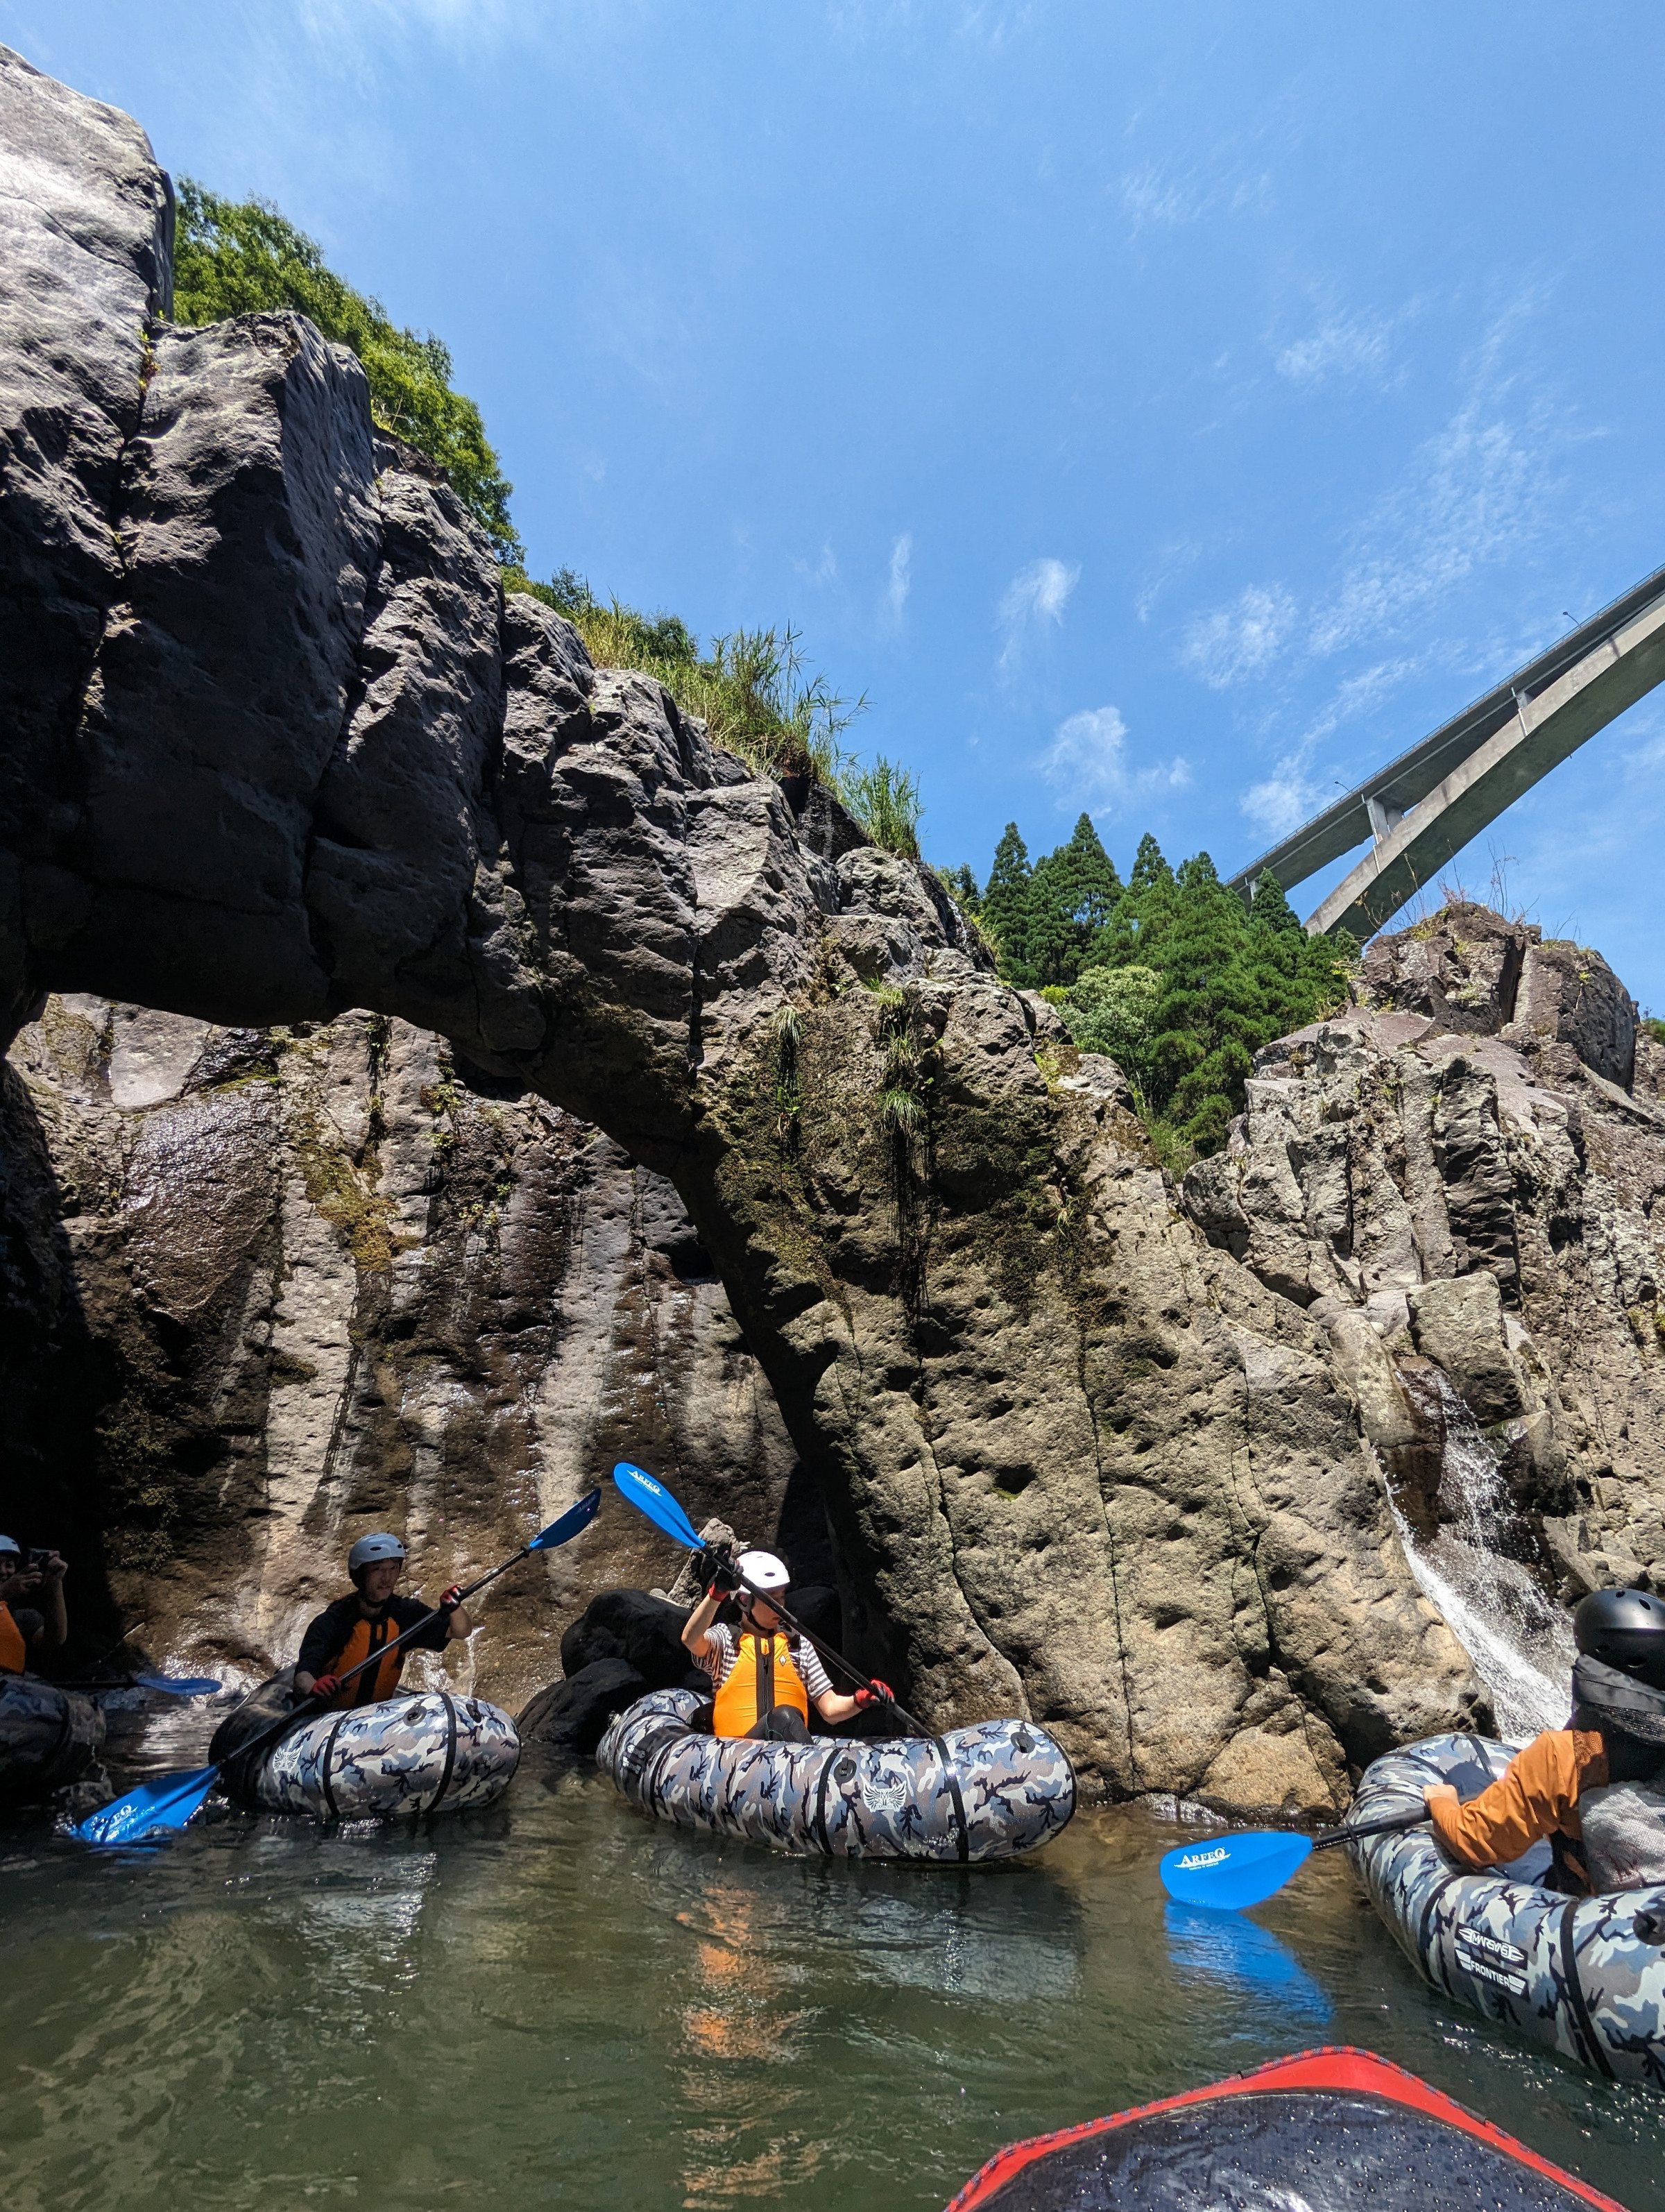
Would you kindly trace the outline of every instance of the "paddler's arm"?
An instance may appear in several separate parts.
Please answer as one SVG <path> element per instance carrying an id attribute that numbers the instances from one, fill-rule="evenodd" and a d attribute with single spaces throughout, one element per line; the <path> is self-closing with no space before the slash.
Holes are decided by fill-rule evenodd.
<path id="1" fill-rule="evenodd" d="M 681 1641 L 696 1659 L 703 1658 L 714 1646 L 708 1632 L 714 1621 L 726 1594 L 714 1587 L 701 1598 L 686 1621 L 681 1635 Z"/>
<path id="2" fill-rule="evenodd" d="M 1575 1838 L 1581 1832 L 1577 1804 L 1581 1786 L 1598 1786 L 1607 1773 L 1599 1734 L 1565 1729 L 1543 1732 L 1515 1757 L 1503 1776 L 1465 1805 L 1449 1784 L 1432 1784 L 1425 1789 L 1425 1799 L 1438 1841 L 1459 1864 L 1475 1869 L 1504 1864 L 1521 1856 L 1534 1843 L 1558 1831 Z"/>

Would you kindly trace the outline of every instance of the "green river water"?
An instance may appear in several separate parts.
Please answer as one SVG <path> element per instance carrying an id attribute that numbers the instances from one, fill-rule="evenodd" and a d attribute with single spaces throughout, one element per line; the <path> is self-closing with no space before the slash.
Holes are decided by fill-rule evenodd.
<path id="1" fill-rule="evenodd" d="M 7 2017 L 0 2101 L 0 2198 L 9 2212 L 158 2212 L 188 2208 L 567 2206 L 646 2212 L 674 2207 L 936 2208 L 1001 2142 L 1183 2088 L 1316 2043 L 1358 2042 L 1404 2063 L 1640 2211 L 1665 2204 L 1654 2097 L 1599 2084 L 1447 2005 L 1421 1984 L 1371 1913 L 1347 1868 L 1326 1856 L 1250 1919 L 1188 1915 L 1164 1905 L 1155 1859 L 1176 1835 L 1139 1808 L 1088 1813 L 1035 1861 L 973 1873 L 797 1862 L 648 1825 L 591 1769 L 551 1785 L 528 1768 L 496 1808 L 427 1825 L 322 1832 L 299 1823 L 233 1815 L 143 1856 L 100 1856 L 23 1825 L 0 1832 L 0 1972 Z"/>

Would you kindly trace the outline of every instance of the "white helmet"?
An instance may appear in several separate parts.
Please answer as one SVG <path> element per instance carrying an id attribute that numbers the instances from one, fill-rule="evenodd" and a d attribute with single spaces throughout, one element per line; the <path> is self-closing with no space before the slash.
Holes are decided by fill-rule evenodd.
<path id="1" fill-rule="evenodd" d="M 736 1571 L 758 1592 L 783 1591 L 790 1585 L 790 1575 L 784 1563 L 775 1554 L 760 1549 L 742 1553 L 735 1562 Z"/>
<path id="2" fill-rule="evenodd" d="M 404 1560 L 407 1556 L 405 1547 L 398 1536 L 386 1532 L 366 1535 L 358 1540 L 350 1548 L 348 1562 L 349 1574 L 355 1577 L 360 1570 L 372 1563 L 386 1559 Z"/>
<path id="3" fill-rule="evenodd" d="M 0 1534 L 0 1559 L 9 1554 L 21 1558 L 21 1547 L 15 1540 L 8 1535 Z"/>

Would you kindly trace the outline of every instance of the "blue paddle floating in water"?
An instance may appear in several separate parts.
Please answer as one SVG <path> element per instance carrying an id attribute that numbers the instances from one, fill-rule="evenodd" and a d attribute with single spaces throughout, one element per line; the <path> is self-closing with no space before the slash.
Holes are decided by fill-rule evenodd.
<path id="1" fill-rule="evenodd" d="M 87 1843 L 106 1847 L 135 1844 L 147 1837 L 183 1828 L 204 1802 L 219 1775 L 222 1762 L 190 1773 L 168 1775 L 144 1784 L 71 1827 L 69 1833 Z M 470 1597 L 531 1553 L 558 1547 L 580 1534 L 592 1522 L 600 1505 L 599 1487 L 592 1490 L 514 1554 L 460 1591 L 459 1602 Z M 236 1756 L 245 1759 L 281 1736 L 322 1702 L 309 1697 L 237 1750 Z M 388 1657 L 428 1626 L 442 1609 L 435 1607 L 397 1638 L 338 1676 L 343 1685 L 371 1664 Z"/>
<path id="2" fill-rule="evenodd" d="M 1176 1846 L 1163 1856 L 1158 1871 L 1168 1894 L 1180 1903 L 1217 1909 L 1240 1910 L 1263 1902 L 1291 1880 L 1313 1851 L 1376 1835 L 1407 1831 L 1428 1817 L 1419 1809 L 1377 1821 L 1339 1828 L 1314 1838 L 1288 1832 L 1254 1831 L 1225 1833 Z"/>

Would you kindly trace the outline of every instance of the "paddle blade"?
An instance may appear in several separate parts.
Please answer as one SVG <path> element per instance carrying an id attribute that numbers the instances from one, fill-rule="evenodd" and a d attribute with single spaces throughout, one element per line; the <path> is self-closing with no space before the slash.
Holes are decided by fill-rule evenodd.
<path id="1" fill-rule="evenodd" d="M 209 1696 L 220 1692 L 225 1686 L 215 1678 L 175 1678 L 155 1675 L 142 1674 L 133 1677 L 134 1686 L 176 1696 L 189 1698 Z"/>
<path id="2" fill-rule="evenodd" d="M 656 1480 L 642 1469 L 629 1462 L 618 1462 L 613 1471 L 613 1480 L 622 1494 L 671 1540 L 689 1549 L 699 1550 L 702 1541 L 679 1504 Z"/>
<path id="3" fill-rule="evenodd" d="M 170 1775 L 146 1783 L 74 1826 L 69 1832 L 87 1843 L 106 1846 L 134 1844 L 150 1835 L 183 1828 L 206 1798 L 219 1773 L 217 1765 L 188 1773 Z"/>
<path id="4" fill-rule="evenodd" d="M 602 1492 L 598 1486 L 532 1539 L 526 1548 L 532 1552 L 562 1546 L 581 1533 L 595 1517 L 599 1509 Z"/>
<path id="5" fill-rule="evenodd" d="M 1175 1848 L 1164 1854 L 1159 1864 L 1162 1881 L 1170 1896 L 1182 1903 L 1218 1909 L 1243 1909 L 1264 1900 L 1283 1887 L 1311 1854 L 1311 1838 L 1294 1833 L 1263 1831 L 1219 1836 Z"/>

